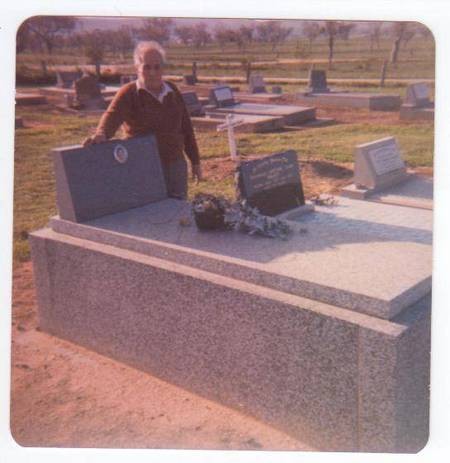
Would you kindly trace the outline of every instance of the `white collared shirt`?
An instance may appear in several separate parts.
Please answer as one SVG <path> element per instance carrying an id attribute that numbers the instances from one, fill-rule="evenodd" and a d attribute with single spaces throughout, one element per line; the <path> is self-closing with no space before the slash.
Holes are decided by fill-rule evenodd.
<path id="1" fill-rule="evenodd" d="M 161 103 L 162 103 L 165 96 L 169 93 L 173 91 L 171 87 L 165 82 L 163 80 L 162 84 L 162 88 L 159 94 L 156 94 L 145 87 L 145 86 L 138 78 L 136 81 L 137 90 L 143 89 L 144 90 L 149 93 L 153 96 Z"/>

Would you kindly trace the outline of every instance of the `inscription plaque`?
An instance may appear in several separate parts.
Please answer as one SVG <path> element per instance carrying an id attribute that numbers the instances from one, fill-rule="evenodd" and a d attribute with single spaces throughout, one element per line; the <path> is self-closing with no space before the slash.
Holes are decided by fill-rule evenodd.
<path id="1" fill-rule="evenodd" d="M 290 150 L 285 152 L 275 154 L 259 159 L 243 162 L 240 166 L 238 171 L 239 175 L 238 187 L 241 198 L 245 198 L 251 206 L 256 207 L 265 215 L 275 215 L 300 206 L 305 205 L 304 195 L 299 170 L 297 155 L 295 151 Z"/>
<path id="2" fill-rule="evenodd" d="M 382 175 L 395 170 L 404 168 L 405 166 L 404 162 L 400 157 L 396 144 L 390 144 L 369 151 L 369 155 L 375 171 L 376 175 Z"/>

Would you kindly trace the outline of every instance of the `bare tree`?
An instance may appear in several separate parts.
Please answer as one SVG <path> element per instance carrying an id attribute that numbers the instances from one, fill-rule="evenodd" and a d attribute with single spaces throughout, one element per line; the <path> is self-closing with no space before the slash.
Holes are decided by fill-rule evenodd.
<path id="1" fill-rule="evenodd" d="M 108 42 L 108 34 L 101 30 L 97 29 L 90 32 L 85 32 L 82 36 L 82 41 L 84 49 L 85 56 L 89 59 L 89 62 L 95 65 L 96 74 L 99 78 L 100 74 L 101 63 L 104 58 L 106 45 Z"/>
<path id="2" fill-rule="evenodd" d="M 195 48 L 199 48 L 211 42 L 211 35 L 208 31 L 207 29 L 207 25 L 204 23 L 196 23 L 192 28 L 192 41 Z"/>
<path id="3" fill-rule="evenodd" d="M 394 39 L 391 52 L 390 61 L 393 64 L 397 63 L 399 53 L 401 45 L 404 40 L 407 30 L 408 26 L 408 22 L 395 22 L 392 27 L 392 34 Z"/>
<path id="4" fill-rule="evenodd" d="M 260 40 L 266 43 L 270 43 L 272 46 L 272 51 L 274 51 L 279 44 L 283 43 L 292 32 L 292 28 L 283 27 L 281 22 L 277 21 L 266 21 L 259 23 L 256 27 L 256 31 Z"/>
<path id="5" fill-rule="evenodd" d="M 229 43 L 236 43 L 237 41 L 237 34 L 235 30 L 227 28 L 221 27 L 219 27 L 215 30 L 214 35 L 215 39 L 218 43 L 222 50 L 223 51 L 224 51 L 225 45 Z"/>
<path id="6" fill-rule="evenodd" d="M 372 54 L 374 47 L 374 45 L 376 45 L 378 50 L 380 47 L 380 43 L 381 31 L 383 24 L 383 22 L 379 21 L 381 22 L 376 22 L 370 23 L 369 28 L 369 35 L 370 51 Z"/>
<path id="7" fill-rule="evenodd" d="M 236 34 L 237 38 L 237 41 L 239 48 L 245 50 L 246 46 L 250 44 L 253 40 L 254 28 L 251 26 L 241 25 L 243 26 L 240 26 Z"/>
<path id="8" fill-rule="evenodd" d="M 173 24 L 173 20 L 169 18 L 150 18 L 143 20 L 143 26 L 140 30 L 140 34 L 142 39 L 149 40 L 154 40 L 160 43 L 165 43 L 169 41 L 171 34 L 171 29 Z"/>
<path id="9" fill-rule="evenodd" d="M 76 25 L 76 19 L 72 17 L 44 16 L 37 16 L 29 19 L 22 25 L 28 29 L 29 39 L 39 41 L 46 49 L 50 56 L 62 35 L 72 32 Z"/>
<path id="10" fill-rule="evenodd" d="M 175 34 L 184 45 L 188 45 L 192 42 L 193 34 L 193 27 L 186 25 L 184 26 L 179 26 L 174 29 Z"/>
<path id="11" fill-rule="evenodd" d="M 17 32 L 16 37 L 16 53 L 20 53 L 24 51 L 29 45 L 30 44 L 31 32 L 26 22 L 25 22 L 23 23 L 22 23 Z"/>
<path id="12" fill-rule="evenodd" d="M 336 35 L 341 39 L 346 41 L 349 40 L 351 32 L 355 29 L 356 25 L 355 23 L 351 22 L 338 22 Z"/>
<path id="13" fill-rule="evenodd" d="M 333 61 L 334 53 L 334 48 L 335 40 L 338 30 L 338 21 L 326 21 L 324 26 L 322 30 L 327 37 L 328 43 L 328 69 L 331 70 Z"/>
<path id="14" fill-rule="evenodd" d="M 321 32 L 320 24 L 318 22 L 312 21 L 308 21 L 304 23 L 303 28 L 303 34 L 307 37 L 309 45 L 309 51 L 311 54 L 312 50 L 313 42 L 318 38 Z"/>

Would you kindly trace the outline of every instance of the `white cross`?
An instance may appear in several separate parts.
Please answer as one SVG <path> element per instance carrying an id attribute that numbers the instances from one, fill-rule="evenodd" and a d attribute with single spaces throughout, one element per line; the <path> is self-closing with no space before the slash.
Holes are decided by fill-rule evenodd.
<path id="1" fill-rule="evenodd" d="M 239 155 L 238 157 L 236 142 L 233 128 L 238 125 L 244 122 L 243 119 L 235 119 L 235 114 L 226 114 L 226 122 L 217 126 L 217 131 L 222 131 L 227 130 L 228 134 L 228 139 L 231 159 L 236 162 L 239 162 Z"/>

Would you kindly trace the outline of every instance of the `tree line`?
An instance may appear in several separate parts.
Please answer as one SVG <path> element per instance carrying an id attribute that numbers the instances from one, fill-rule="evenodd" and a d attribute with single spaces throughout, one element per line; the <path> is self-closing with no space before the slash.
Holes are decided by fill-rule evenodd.
<path id="1" fill-rule="evenodd" d="M 293 28 L 284 26 L 282 21 L 268 20 L 233 28 L 221 25 L 210 31 L 206 23 L 180 24 L 169 18 L 154 18 L 142 19 L 140 28 L 124 25 L 116 29 L 104 29 L 84 30 L 78 26 L 82 23 L 75 17 L 42 16 L 32 18 L 24 22 L 18 30 L 16 46 L 18 54 L 25 51 L 44 52 L 51 56 L 58 49 L 70 48 L 80 50 L 92 63 L 100 63 L 108 52 L 123 59 L 131 51 L 138 40 L 155 40 L 165 45 L 173 41 L 197 49 L 216 42 L 223 52 L 227 46 L 235 46 L 244 53 L 253 42 L 269 44 L 272 53 L 292 35 Z M 392 64 L 397 62 L 401 47 L 406 45 L 414 36 L 424 37 L 429 34 L 429 30 L 417 23 L 403 22 L 395 22 L 387 25 L 377 21 L 367 24 L 365 35 L 368 39 L 370 53 L 380 46 L 380 39 L 385 32 L 382 26 L 388 27 L 387 33 L 392 39 L 392 48 L 389 59 Z M 308 42 L 308 53 L 312 54 L 315 41 L 320 37 L 325 37 L 328 49 L 328 67 L 332 67 L 336 40 L 348 40 L 356 28 L 356 22 L 332 21 L 302 21 L 302 35 Z M 300 50 L 298 39 L 296 51 Z"/>

